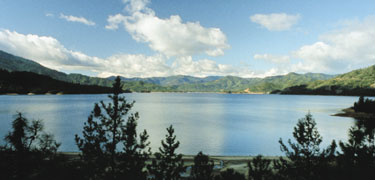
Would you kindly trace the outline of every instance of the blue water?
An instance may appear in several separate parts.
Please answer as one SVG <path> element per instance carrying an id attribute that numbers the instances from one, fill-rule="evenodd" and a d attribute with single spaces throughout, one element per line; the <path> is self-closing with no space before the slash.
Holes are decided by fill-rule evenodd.
<path id="1" fill-rule="evenodd" d="M 171 124 L 175 127 L 177 138 L 180 142 L 179 152 L 186 154 L 195 154 L 201 151 L 210 155 L 282 155 L 278 142 L 280 137 L 285 141 L 292 136 L 293 128 L 299 119 L 304 117 L 306 113 L 310 111 L 316 120 L 319 132 L 323 137 L 322 147 L 327 146 L 333 139 L 346 141 L 349 127 L 353 125 L 354 119 L 331 116 L 344 108 L 351 106 L 359 97 L 331 96 L 274 95 L 221 94 L 199 93 L 133 93 L 125 95 L 127 99 L 136 101 L 132 112 L 138 111 L 140 115 L 138 131 L 146 129 L 150 137 L 152 152 L 157 151 L 161 141 L 165 136 L 167 127 Z M 16 112 L 22 112 L 30 119 L 43 119 L 45 126 L 45 130 L 54 134 L 56 139 L 62 143 L 59 151 L 77 151 L 74 139 L 75 134 L 81 134 L 83 125 L 96 102 L 103 100 L 109 103 L 107 95 L 36 95 L 32 96 L 22 95 L 12 96 L 2 95 L 0 99 L 0 136 L 4 136 L 9 131 Z"/>

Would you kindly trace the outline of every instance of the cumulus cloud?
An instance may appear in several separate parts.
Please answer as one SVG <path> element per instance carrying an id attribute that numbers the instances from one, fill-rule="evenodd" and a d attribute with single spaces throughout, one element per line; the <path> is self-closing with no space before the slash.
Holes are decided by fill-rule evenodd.
<path id="1" fill-rule="evenodd" d="M 165 55 L 179 57 L 190 56 L 198 54 L 206 54 L 210 56 L 218 56 L 224 54 L 224 50 L 230 47 L 227 43 L 226 35 L 218 28 L 208 28 L 204 27 L 198 22 L 183 22 L 180 16 L 176 15 L 173 15 L 168 18 L 163 19 L 156 16 L 154 11 L 146 7 L 148 0 L 125 0 L 127 12 L 131 14 L 128 17 L 121 14 L 113 15 L 109 16 L 107 20 L 108 22 L 107 29 L 117 29 L 120 24 L 123 24 L 125 29 L 129 32 L 134 39 L 139 42 L 143 42 L 148 44 L 150 48 Z"/>
<path id="2" fill-rule="evenodd" d="M 355 68 L 367 66 L 375 64 L 375 44 L 372 42 L 375 42 L 375 17 L 368 17 L 362 22 L 349 24 L 340 29 L 321 36 L 320 41 L 317 42 L 310 45 L 306 45 L 293 52 L 295 58 L 303 59 L 306 64 L 307 63 L 316 68 L 323 68 L 327 71 L 348 70 Z"/>
<path id="3" fill-rule="evenodd" d="M 256 60 L 263 60 L 269 62 L 280 64 L 281 63 L 286 63 L 290 62 L 290 57 L 286 55 L 281 55 L 283 56 L 278 55 L 266 54 L 255 54 L 253 58 Z"/>
<path id="4" fill-rule="evenodd" d="M 72 51 L 65 48 L 59 41 L 52 37 L 46 36 L 41 36 L 30 34 L 21 34 L 14 31 L 4 30 L 0 30 L 0 49 L 4 50 L 11 53 L 34 60 L 43 65 L 56 69 L 60 69 L 61 65 L 63 65 L 67 67 L 72 66 L 82 66 L 89 67 L 96 66 L 97 58 L 88 57 L 82 53 L 76 51 Z"/>
<path id="5" fill-rule="evenodd" d="M 271 31 L 281 31 L 288 30 L 299 21 L 300 17 L 300 15 L 292 15 L 284 13 L 274 13 L 270 14 L 256 14 L 252 16 L 250 16 L 250 20 L 255 23 L 259 24 L 267 29 Z"/>
<path id="6" fill-rule="evenodd" d="M 341 73 L 360 68 L 366 67 L 375 64 L 375 40 L 375 16 L 371 16 L 362 21 L 346 21 L 345 25 L 338 29 L 321 36 L 317 42 L 302 46 L 283 57 L 289 57 L 294 60 L 294 63 L 290 63 L 287 67 L 288 71 L 305 72 Z M 279 57 L 272 55 L 255 55 L 254 59 L 268 59 L 272 60 L 273 57 Z"/>
<path id="7" fill-rule="evenodd" d="M 14 31 L 4 30 L 0 30 L 0 49 L 15 55 L 31 59 L 49 68 L 60 70 L 81 70 L 90 71 L 97 74 L 101 77 L 107 77 L 113 75 L 121 75 L 127 77 L 153 77 L 158 76 L 185 75 L 198 76 L 200 77 L 212 75 L 232 75 L 246 77 L 253 77 L 257 75 L 252 71 L 244 67 L 236 67 L 231 65 L 219 64 L 214 61 L 207 59 L 199 60 L 195 60 L 190 56 L 180 57 L 170 63 L 166 62 L 171 60 L 163 54 L 157 54 L 152 56 L 148 56 L 140 54 L 118 54 L 105 58 L 101 58 L 87 55 L 84 53 L 67 49 L 55 38 L 48 36 L 42 36 L 31 34 L 22 34 Z"/>
<path id="8" fill-rule="evenodd" d="M 60 18 L 70 22 L 76 22 L 84 24 L 90 26 L 94 26 L 95 24 L 96 23 L 90 20 L 85 19 L 87 18 L 82 17 L 78 17 L 70 15 L 68 15 L 60 14 Z"/>

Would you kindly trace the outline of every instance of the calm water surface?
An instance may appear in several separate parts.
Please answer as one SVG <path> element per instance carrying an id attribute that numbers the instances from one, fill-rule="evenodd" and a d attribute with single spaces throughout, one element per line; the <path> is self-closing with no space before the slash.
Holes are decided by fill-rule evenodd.
<path id="1" fill-rule="evenodd" d="M 185 154 L 195 154 L 200 151 L 212 155 L 281 155 L 278 141 L 280 137 L 286 140 L 292 137 L 292 131 L 299 118 L 303 117 L 309 110 L 317 122 L 318 129 L 323 138 L 323 146 L 328 145 L 333 140 L 347 140 L 347 134 L 349 127 L 353 125 L 354 119 L 330 116 L 344 108 L 351 106 L 359 97 L 327 96 L 277 95 L 216 94 L 202 93 L 133 93 L 125 95 L 127 99 L 136 101 L 133 112 L 138 111 L 140 115 L 138 132 L 146 128 L 150 136 L 152 151 L 157 151 L 161 141 L 165 136 L 167 127 L 171 124 L 175 127 L 177 138 L 181 143 L 179 151 Z M 4 136 L 9 131 L 16 112 L 22 112 L 30 119 L 43 119 L 47 131 L 53 133 L 58 141 L 62 143 L 59 151 L 77 151 L 74 139 L 75 134 L 81 135 L 82 127 L 93 107 L 95 102 L 102 100 L 109 103 L 107 95 L 42 95 L 28 96 L 24 95 L 10 96 L 2 95 L 0 99 L 0 136 Z"/>

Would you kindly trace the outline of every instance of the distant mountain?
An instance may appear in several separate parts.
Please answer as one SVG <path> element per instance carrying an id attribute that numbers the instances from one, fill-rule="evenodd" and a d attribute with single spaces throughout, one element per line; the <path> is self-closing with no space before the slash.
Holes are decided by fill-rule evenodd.
<path id="1" fill-rule="evenodd" d="M 335 77 L 334 75 L 330 75 L 319 73 L 308 73 L 304 74 L 290 73 L 286 74 L 288 75 L 279 76 L 275 76 L 267 77 L 258 82 L 253 86 L 248 88 L 250 91 L 257 92 L 270 92 L 277 89 L 284 89 L 288 87 L 293 86 L 304 84 L 312 82 L 319 80 L 326 80 Z"/>
<path id="2" fill-rule="evenodd" d="M 335 76 L 313 73 L 302 74 L 290 73 L 289 74 L 280 76 L 275 76 L 263 78 L 244 78 L 232 76 L 211 76 L 203 78 L 182 75 L 165 77 L 137 78 L 128 78 L 122 77 L 122 81 L 124 82 L 124 89 L 139 92 L 221 92 L 256 93 L 266 93 L 277 90 L 282 90 L 288 87 L 310 83 L 317 80 L 326 80 Z M 54 79 L 71 83 L 75 83 L 85 85 L 94 85 L 111 87 L 113 82 L 114 77 L 105 78 L 91 77 L 80 74 L 67 74 L 51 69 L 45 67 L 33 61 L 20 57 L 12 55 L 3 51 L 0 51 L 0 69 L 4 69 L 8 71 L 26 71 L 48 76 Z"/>
<path id="3" fill-rule="evenodd" d="M 6 94 L 10 93 L 25 94 L 31 93 L 36 94 L 43 94 L 47 93 L 56 94 L 60 93 L 63 94 L 88 94 L 111 93 L 113 88 L 107 87 L 98 86 L 90 85 L 82 85 L 70 83 L 54 79 L 48 76 L 38 74 L 30 72 L 22 72 L 18 71 L 10 72 L 6 70 L 0 70 L 0 94 Z"/>
<path id="4" fill-rule="evenodd" d="M 176 86 L 186 84 L 198 83 L 202 83 L 216 80 L 222 78 L 222 76 L 210 76 L 202 78 L 190 76 L 182 75 L 175 75 L 177 76 L 160 77 L 140 78 L 129 78 L 121 77 L 121 80 L 127 82 L 144 81 L 142 82 L 150 83 L 163 86 Z M 114 78 L 116 77 L 112 76 L 107 79 L 113 80 L 116 79 Z"/>
<path id="5" fill-rule="evenodd" d="M 321 80 L 297 86 L 292 86 L 280 91 L 275 91 L 272 93 L 289 94 L 310 94 L 333 95 L 366 95 L 375 96 L 375 65 L 365 68 L 356 70 L 343 74 L 331 79 L 325 80 Z"/>
<path id="6" fill-rule="evenodd" d="M 279 76 L 274 76 L 263 78 L 243 78 L 232 76 L 228 76 L 212 81 L 204 83 L 187 84 L 178 86 L 176 89 L 182 91 L 195 91 L 199 90 L 209 92 L 229 92 L 260 93 L 267 93 L 277 89 L 283 89 L 290 86 L 302 84 L 318 80 L 322 80 L 329 79 L 335 76 L 315 73 L 300 74 L 294 73 L 288 73 L 290 74 Z"/>

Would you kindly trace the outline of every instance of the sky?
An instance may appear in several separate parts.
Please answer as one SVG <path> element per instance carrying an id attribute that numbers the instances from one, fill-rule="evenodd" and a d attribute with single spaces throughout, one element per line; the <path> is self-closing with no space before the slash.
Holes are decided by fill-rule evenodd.
<path id="1" fill-rule="evenodd" d="M 105 77 L 116 75 L 128 77 L 155 77 L 177 75 L 187 75 L 201 77 L 216 75 L 223 76 L 230 75 L 244 77 L 262 77 L 286 74 L 290 72 L 305 73 L 310 72 L 332 74 L 340 74 L 375 64 L 375 2 L 370 0 L 313 0 L 160 0 L 0 0 L 0 50 L 35 61 L 47 67 L 68 73 L 79 73 L 92 76 Z"/>

